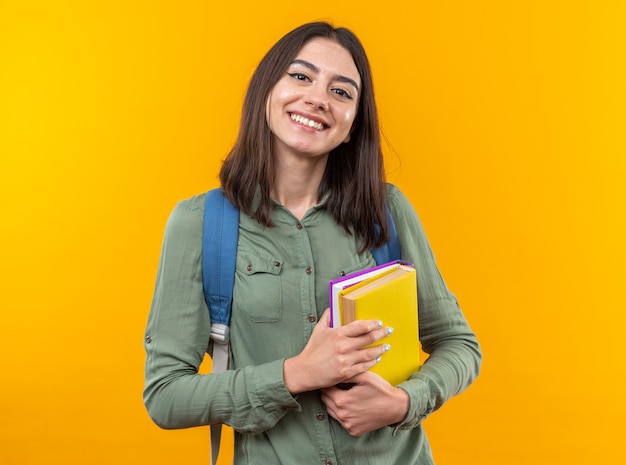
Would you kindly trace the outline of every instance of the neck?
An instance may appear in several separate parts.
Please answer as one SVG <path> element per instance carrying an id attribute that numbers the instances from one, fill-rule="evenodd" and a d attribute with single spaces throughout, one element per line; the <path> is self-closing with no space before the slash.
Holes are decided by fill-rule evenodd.
<path id="1" fill-rule="evenodd" d="M 317 204 L 319 200 L 318 196 L 319 188 L 325 169 L 327 157 L 323 157 L 323 159 L 309 160 L 297 160 L 288 162 L 277 160 L 277 174 L 272 192 L 272 197 L 292 212 L 296 218 L 301 219 L 308 210 Z"/>

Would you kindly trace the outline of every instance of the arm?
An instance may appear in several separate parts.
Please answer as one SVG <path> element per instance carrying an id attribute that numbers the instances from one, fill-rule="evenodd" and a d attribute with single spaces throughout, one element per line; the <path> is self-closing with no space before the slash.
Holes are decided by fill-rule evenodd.
<path id="1" fill-rule="evenodd" d="M 410 405 L 407 416 L 398 427 L 404 429 L 416 427 L 425 418 L 453 396 L 459 394 L 469 386 L 478 375 L 482 357 L 479 345 L 454 297 L 447 288 L 437 268 L 433 254 L 417 215 L 406 197 L 394 187 L 390 185 L 389 203 L 400 241 L 403 258 L 415 264 L 418 276 L 418 291 L 420 338 L 423 350 L 430 355 L 419 371 L 398 387 L 409 393 Z"/>
<path id="2" fill-rule="evenodd" d="M 326 404 L 329 414 L 339 422 L 351 435 L 357 436 L 391 424 L 400 429 L 410 429 L 418 426 L 420 422 L 451 397 L 463 391 L 478 375 L 481 359 L 481 353 L 475 335 L 470 329 L 454 297 L 449 291 L 439 273 L 430 247 L 418 218 L 409 202 L 394 186 L 390 186 L 388 201 L 396 227 L 402 251 L 402 258 L 415 264 L 417 270 L 420 338 L 423 350 L 430 355 L 419 371 L 397 387 L 392 386 L 380 377 L 370 372 L 361 374 L 349 380 L 354 386 L 347 391 L 332 387 L 323 390 L 322 400 Z"/>
<path id="3" fill-rule="evenodd" d="M 146 352 L 144 402 L 152 419 L 162 428 L 181 428 L 223 422 L 241 431 L 256 432 L 264 430 L 272 426 L 289 411 L 300 409 L 299 405 L 285 387 L 283 380 L 283 360 L 278 360 L 259 366 L 230 371 L 217 375 L 199 375 L 198 370 L 209 344 L 210 320 L 202 289 L 201 255 L 203 202 L 192 200 L 178 204 L 170 217 L 166 229 L 154 296 L 146 330 L 145 346 Z"/>

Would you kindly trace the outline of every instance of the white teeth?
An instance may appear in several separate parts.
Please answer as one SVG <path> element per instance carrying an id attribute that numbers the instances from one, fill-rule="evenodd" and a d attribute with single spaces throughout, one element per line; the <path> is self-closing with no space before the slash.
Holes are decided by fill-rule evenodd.
<path id="1" fill-rule="evenodd" d="M 308 126 L 317 130 L 323 130 L 325 126 L 321 123 L 319 123 L 299 115 L 295 114 L 291 114 L 291 118 L 292 120 L 304 125 Z"/>

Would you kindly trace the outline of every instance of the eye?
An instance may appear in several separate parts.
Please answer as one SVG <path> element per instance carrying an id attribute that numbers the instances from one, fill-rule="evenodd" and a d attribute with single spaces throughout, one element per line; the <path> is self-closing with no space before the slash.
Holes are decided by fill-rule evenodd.
<path id="1" fill-rule="evenodd" d="M 310 80 L 307 75 L 298 72 L 295 72 L 291 73 L 287 73 L 289 76 L 296 80 L 305 82 Z"/>
<path id="2" fill-rule="evenodd" d="M 336 94 L 340 97 L 345 99 L 352 100 L 353 98 L 351 94 L 347 91 L 345 89 L 339 88 L 336 88 L 332 89 L 332 92 Z"/>

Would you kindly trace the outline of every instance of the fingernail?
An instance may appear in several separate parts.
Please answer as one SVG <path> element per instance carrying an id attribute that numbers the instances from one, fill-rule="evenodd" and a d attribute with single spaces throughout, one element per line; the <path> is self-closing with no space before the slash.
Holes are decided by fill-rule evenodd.
<path id="1" fill-rule="evenodd" d="M 383 324 L 381 320 L 378 320 L 377 323 L 378 327 L 382 327 Z"/>
<path id="2" fill-rule="evenodd" d="M 385 344 L 384 347 L 385 352 L 389 351 L 391 347 L 390 346 L 389 344 Z"/>
<path id="3" fill-rule="evenodd" d="M 381 361 L 382 357 L 380 356 L 379 355 L 376 359 L 376 363 L 379 363 Z"/>
<path id="4" fill-rule="evenodd" d="M 392 327 L 388 327 L 387 330 L 387 334 L 389 335 L 393 333 L 394 329 Z"/>

